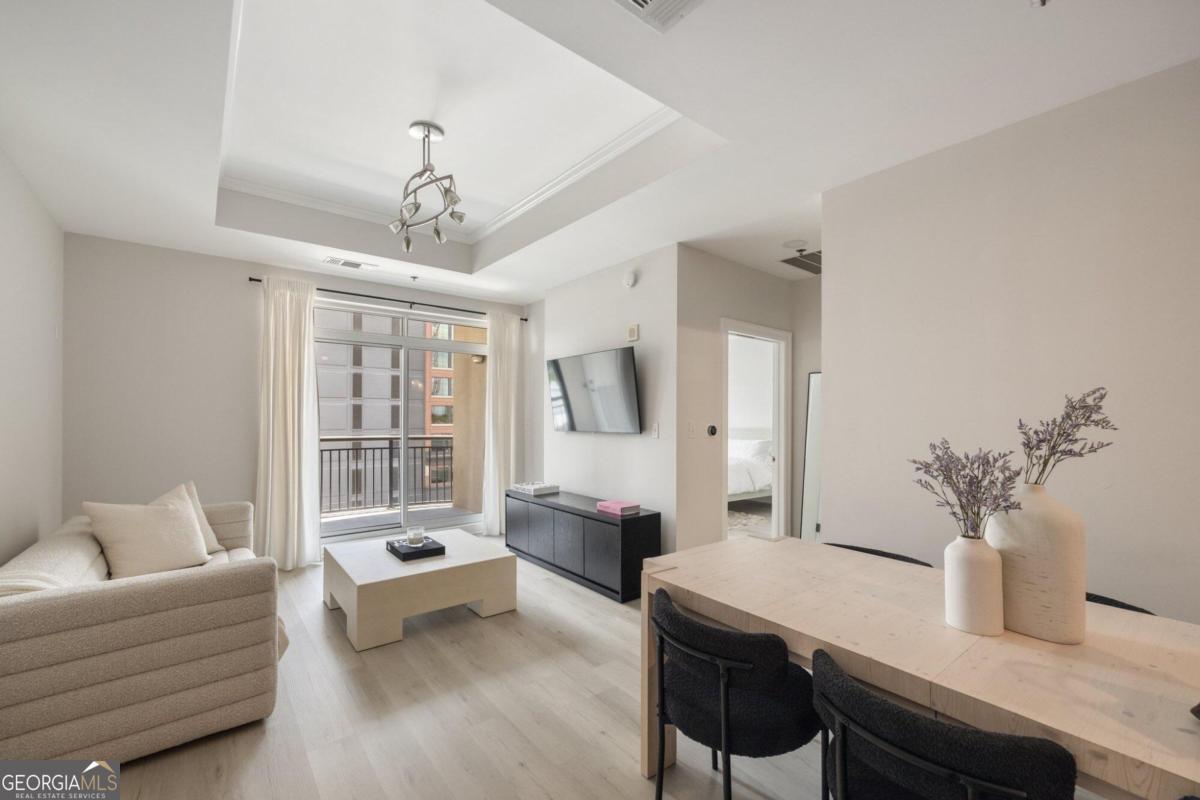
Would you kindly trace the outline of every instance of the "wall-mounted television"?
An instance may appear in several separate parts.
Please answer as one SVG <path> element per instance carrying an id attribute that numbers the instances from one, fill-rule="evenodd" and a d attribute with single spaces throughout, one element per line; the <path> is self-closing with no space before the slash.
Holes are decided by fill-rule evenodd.
<path id="1" fill-rule="evenodd" d="M 637 379 L 633 346 L 549 360 L 547 364 L 552 422 L 555 430 L 603 433 L 641 433 Z"/>

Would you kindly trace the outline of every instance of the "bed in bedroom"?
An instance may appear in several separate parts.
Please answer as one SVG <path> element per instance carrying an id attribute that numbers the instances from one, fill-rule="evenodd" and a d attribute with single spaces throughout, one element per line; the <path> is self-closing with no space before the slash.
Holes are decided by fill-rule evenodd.
<path id="1" fill-rule="evenodd" d="M 773 492 L 772 484 L 775 470 L 775 465 L 771 452 L 772 444 L 771 440 L 751 439 L 729 439 L 728 444 L 728 479 L 727 484 L 728 500 L 732 501 L 771 497 Z"/>

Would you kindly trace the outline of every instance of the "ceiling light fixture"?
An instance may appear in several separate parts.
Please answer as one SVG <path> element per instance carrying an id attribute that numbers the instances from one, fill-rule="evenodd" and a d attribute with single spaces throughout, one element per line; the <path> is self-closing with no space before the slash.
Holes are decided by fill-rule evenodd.
<path id="1" fill-rule="evenodd" d="M 411 229 L 433 223 L 433 239 L 439 244 L 445 243 L 448 237 L 440 227 L 439 219 L 446 214 L 456 223 L 463 224 L 466 214 L 455 207 L 463 201 L 457 191 L 452 173 L 439 177 L 431 160 L 431 143 L 444 139 L 444 130 L 433 122 L 418 120 L 409 125 L 409 134 L 422 142 L 422 167 L 409 178 L 405 185 L 399 217 L 387 225 L 393 234 L 402 236 L 402 247 L 405 254 L 412 251 Z M 436 190 L 441 203 L 425 207 L 417 195 L 423 189 L 431 189 L 426 194 L 427 199 Z M 435 212 L 420 216 L 422 208 L 440 208 Z"/>

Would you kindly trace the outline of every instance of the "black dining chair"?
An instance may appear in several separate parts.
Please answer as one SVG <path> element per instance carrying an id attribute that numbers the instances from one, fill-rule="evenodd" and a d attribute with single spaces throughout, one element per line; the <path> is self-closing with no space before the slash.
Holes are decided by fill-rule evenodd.
<path id="1" fill-rule="evenodd" d="M 1116 599 L 1093 593 L 1087 591 L 1086 596 L 1087 601 L 1099 604 L 1154 616 L 1154 613 L 1146 609 Z"/>
<path id="2" fill-rule="evenodd" d="M 876 556 L 912 564 L 931 568 L 932 564 L 909 556 L 871 548 L 846 544 L 827 542 L 829 546 L 845 549 Z"/>
<path id="3" fill-rule="evenodd" d="M 866 688 L 847 675 L 824 650 L 817 650 L 813 655 L 814 704 L 823 721 L 822 740 L 822 799 L 828 798 L 831 789 L 836 800 L 1007 800 L 1014 797 L 1030 800 L 1073 800 L 1075 792 L 1076 768 L 1072 754 L 1050 740 L 986 732 L 945 723 L 910 711 Z"/>
<path id="4" fill-rule="evenodd" d="M 732 797 L 730 755 L 765 757 L 792 752 L 813 740 L 822 726 L 812 704 L 812 677 L 801 667 L 789 661 L 785 640 L 772 634 L 742 632 L 712 627 L 684 614 L 674 605 L 667 591 L 658 588 L 653 597 L 652 624 L 655 636 L 658 671 L 658 734 L 656 798 L 662 800 L 665 757 L 663 743 L 665 725 L 671 724 L 687 737 L 711 748 L 715 770 L 718 750 L 722 758 L 723 796 L 727 800 Z"/>

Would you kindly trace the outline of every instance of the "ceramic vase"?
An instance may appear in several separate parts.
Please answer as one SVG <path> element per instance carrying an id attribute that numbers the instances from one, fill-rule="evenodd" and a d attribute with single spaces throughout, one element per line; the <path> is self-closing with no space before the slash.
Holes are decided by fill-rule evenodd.
<path id="1" fill-rule="evenodd" d="M 1002 563 L 1000 555 L 983 539 L 958 536 L 944 551 L 945 615 L 947 624 L 969 633 L 991 636 L 1001 635 L 1005 627 L 1002 585 Z"/>
<path id="2" fill-rule="evenodd" d="M 1067 506 L 1047 493 L 1044 486 L 1026 483 L 1015 495 L 1022 509 L 994 515 L 986 526 L 985 537 L 1003 560 L 1004 608 L 1005 625 L 1010 630 L 1054 643 L 1078 644 L 1084 641 L 1086 625 L 1086 563 L 1085 530 L 1082 518 Z"/>

